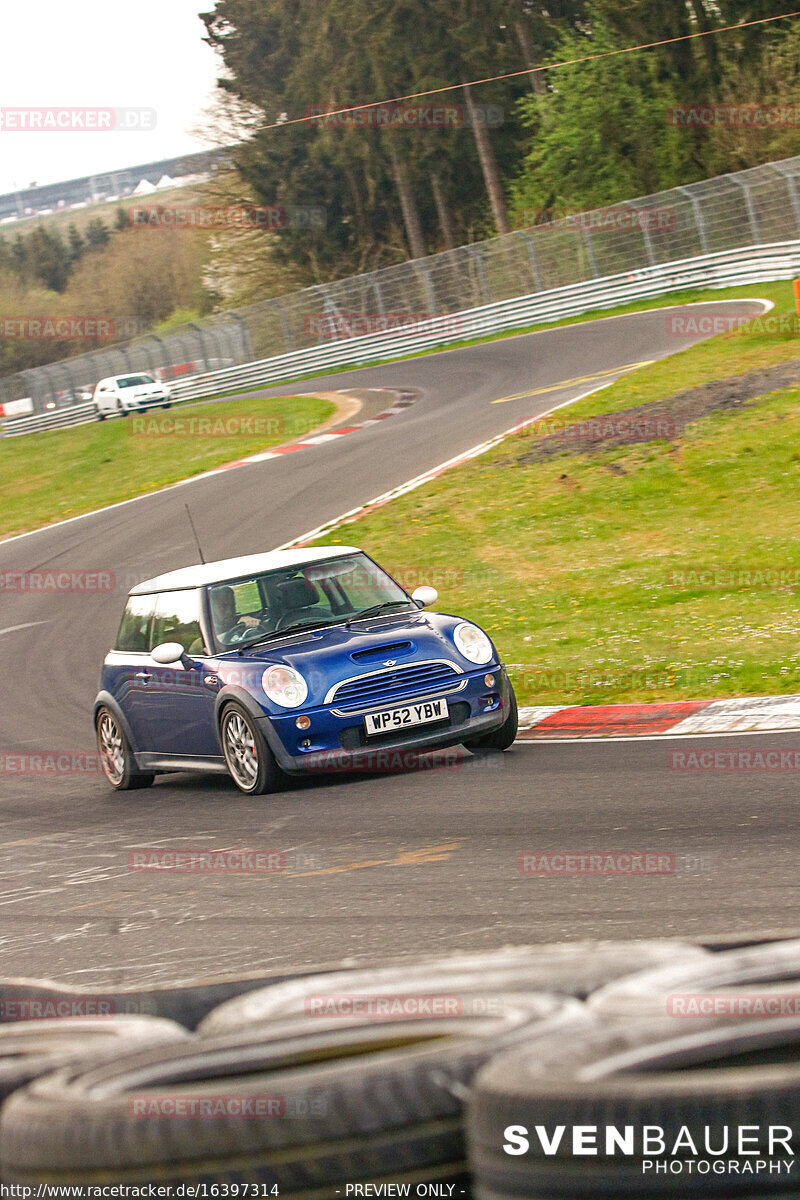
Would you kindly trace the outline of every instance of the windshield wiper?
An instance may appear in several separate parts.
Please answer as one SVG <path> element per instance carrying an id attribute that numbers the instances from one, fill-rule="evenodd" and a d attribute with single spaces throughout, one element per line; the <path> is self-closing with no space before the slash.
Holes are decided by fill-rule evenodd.
<path id="1" fill-rule="evenodd" d="M 314 622 L 300 622 L 290 625 L 283 629 L 266 634 L 252 640 L 238 644 L 235 648 L 241 654 L 245 649 L 261 645 L 271 640 L 299 632 L 309 630 L 309 631 L 327 627 L 337 624 L 341 624 L 341 621 L 316 621 Z"/>
<path id="2" fill-rule="evenodd" d="M 349 629 L 350 624 L 357 620 L 361 620 L 380 613 L 385 609 L 395 607 L 399 605 L 408 605 L 413 602 L 405 598 L 404 600 L 386 601 L 374 605 L 347 618 L 346 625 Z"/>

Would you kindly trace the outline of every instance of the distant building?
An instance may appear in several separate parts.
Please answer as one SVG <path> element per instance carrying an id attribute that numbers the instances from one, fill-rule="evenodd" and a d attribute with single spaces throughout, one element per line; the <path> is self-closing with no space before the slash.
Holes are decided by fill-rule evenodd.
<path id="1" fill-rule="evenodd" d="M 103 201 L 123 199 L 150 189 L 138 190 L 144 182 L 154 189 L 159 185 L 164 186 L 165 178 L 178 182 L 188 176 L 208 178 L 230 157 L 230 150 L 224 149 L 200 152 L 116 171 L 43 186 L 32 187 L 0 196 L 0 222 L 10 218 L 37 215 Z"/>

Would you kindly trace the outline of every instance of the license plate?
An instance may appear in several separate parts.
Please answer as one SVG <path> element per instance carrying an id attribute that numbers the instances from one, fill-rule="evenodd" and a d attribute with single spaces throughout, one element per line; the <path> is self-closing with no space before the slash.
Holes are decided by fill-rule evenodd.
<path id="1" fill-rule="evenodd" d="M 365 716 L 366 735 L 374 735 L 416 726 L 421 724 L 443 720 L 448 717 L 448 708 L 446 699 L 440 699 L 415 703 L 402 707 L 369 714 Z"/>

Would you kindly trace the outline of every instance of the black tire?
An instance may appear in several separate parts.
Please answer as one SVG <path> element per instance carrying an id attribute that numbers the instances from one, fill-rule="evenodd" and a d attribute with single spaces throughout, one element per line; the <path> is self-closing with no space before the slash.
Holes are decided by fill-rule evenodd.
<path id="1" fill-rule="evenodd" d="M 0 1116 L 0 1157 L 4 1180 L 17 1183 L 39 1181 L 50 1184 L 226 1182 L 278 1186 L 281 1198 L 298 1192 L 318 1200 L 341 1199 L 346 1184 L 361 1180 L 457 1181 L 467 1187 L 462 1102 L 475 1071 L 493 1054 L 522 1040 L 533 1042 L 547 1034 L 563 1036 L 588 1021 L 584 1007 L 569 998 L 534 996 L 506 999 L 498 1016 L 311 1022 L 307 1017 L 240 1036 L 132 1055 L 86 1071 L 66 1070 L 39 1081 L 9 1099 Z M 256 1111 L 242 1119 L 242 1102 L 263 1104 L 271 1098 L 276 1119 L 261 1119 Z M 214 1112 L 185 1108 L 209 1097 L 214 1099 Z M 185 1104 L 180 1120 L 166 1100 L 178 1095 Z"/>
<path id="2" fill-rule="evenodd" d="M 697 1021 L 616 1021 L 574 1030 L 568 1041 L 545 1043 L 498 1056 L 475 1078 L 467 1120 L 469 1157 L 480 1200 L 591 1200 L 595 1198 L 716 1197 L 724 1198 L 798 1194 L 794 1177 L 770 1172 L 764 1164 L 755 1173 L 753 1159 L 738 1154 L 737 1129 L 754 1125 L 761 1140 L 758 1160 L 789 1158 L 784 1149 L 769 1155 L 768 1126 L 797 1127 L 800 1115 L 800 1018 L 705 1025 Z M 572 1126 L 596 1127 L 596 1155 L 573 1154 Z M 634 1153 L 606 1152 L 606 1129 L 631 1127 Z M 705 1126 L 709 1129 L 710 1145 L 719 1151 L 727 1127 L 731 1147 L 719 1162 L 735 1164 L 718 1175 L 707 1166 L 711 1158 L 705 1147 Z M 665 1152 L 644 1153 L 643 1126 L 663 1130 Z M 546 1154 L 536 1128 L 551 1138 L 557 1126 L 565 1126 L 560 1144 Z M 527 1131 L 528 1147 L 505 1132 L 513 1125 Z M 674 1146 L 684 1126 L 697 1150 L 695 1154 L 684 1138 L 682 1147 Z M 504 1151 L 505 1143 L 525 1152 L 515 1156 Z M 659 1161 L 663 1170 L 657 1174 L 652 1162 Z M 700 1173 L 701 1159 L 709 1169 Z M 741 1170 L 748 1160 L 750 1174 Z"/>
<path id="3" fill-rule="evenodd" d="M 254 720 L 244 708 L 234 702 L 224 708 L 220 720 L 220 738 L 227 767 L 232 780 L 239 790 L 248 795 L 260 795 L 274 793 L 282 788 L 284 777 L 276 760 Z"/>
<path id="4" fill-rule="evenodd" d="M 169 410 L 171 407 L 171 402 L 168 402 L 164 404 L 163 403 L 162 408 L 164 410 Z"/>
<path id="5" fill-rule="evenodd" d="M 608 984 L 596 992 L 589 1000 L 590 1008 L 600 1016 L 615 1018 L 659 1017 L 676 1013 L 677 996 L 748 987 L 753 984 L 779 984 L 795 980 L 800 986 L 800 939 L 753 946 L 740 950 L 710 954 L 705 959 L 635 973 Z M 682 1009 L 689 1010 L 688 1001 L 684 1001 Z"/>
<path id="6" fill-rule="evenodd" d="M 106 416 L 104 411 L 97 409 L 97 420 L 102 422 L 106 420 Z"/>
<path id="7" fill-rule="evenodd" d="M 272 974 L 264 972 L 206 980 L 201 983 L 174 986 L 166 985 L 140 989 L 112 989 L 70 988 L 51 980 L 16 978 L 0 979 L 0 1030 L 5 1024 L 36 1018 L 56 1017 L 63 1013 L 88 1014 L 109 1011 L 117 1015 L 141 1015 L 164 1018 L 193 1031 L 203 1018 L 224 1002 L 246 992 L 314 973 L 309 967 L 305 972 Z"/>
<path id="8" fill-rule="evenodd" d="M 173 1044 L 189 1038 L 187 1031 L 173 1022 L 144 1017 L 108 1016 L 24 1020 L 0 1025 L 0 1101 L 34 1079 L 76 1062 L 84 1063 L 94 1057 L 110 1053 L 115 1055 L 159 1044 Z M 76 1006 L 67 1000 L 50 1006 L 56 1011 L 71 1013 L 86 1011 L 86 1006 Z M 20 999 L 16 1002 L 19 1008 L 29 1012 L 36 1011 L 36 1001 Z M 107 1000 L 104 1006 L 108 1011 L 109 1005 Z"/>
<path id="9" fill-rule="evenodd" d="M 457 994 L 489 993 L 518 995 L 530 992 L 546 992 L 583 998 L 607 982 L 630 973 L 633 963 L 659 965 L 693 962 L 698 965 L 711 956 L 697 947 L 665 942 L 621 942 L 578 943 L 510 948 L 455 957 L 445 956 L 367 970 L 353 970 L 308 976 L 247 993 L 226 1002 L 208 1016 L 199 1026 L 200 1036 L 224 1036 L 270 1020 L 285 1020 L 303 1013 L 314 996 L 324 995 L 395 996 L 411 992 Z"/>
<path id="10" fill-rule="evenodd" d="M 134 790 L 148 787 L 152 784 L 155 777 L 153 773 L 141 771 L 137 766 L 133 752 L 118 719 L 111 709 L 104 706 L 99 709 L 96 715 L 95 724 L 99 758 L 106 778 L 111 787 L 118 791 Z"/>
<path id="11" fill-rule="evenodd" d="M 513 743 L 516 738 L 518 729 L 518 710 L 516 696 L 509 682 L 510 699 L 508 715 L 501 726 L 497 729 L 481 737 L 466 741 L 462 744 L 469 750 L 474 753 L 490 752 L 497 751 L 501 752 L 507 750 Z"/>

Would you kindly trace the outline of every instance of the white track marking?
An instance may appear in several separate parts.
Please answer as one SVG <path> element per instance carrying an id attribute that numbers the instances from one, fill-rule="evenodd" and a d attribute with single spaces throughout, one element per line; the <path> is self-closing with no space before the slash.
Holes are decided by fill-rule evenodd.
<path id="1" fill-rule="evenodd" d="M 41 625 L 50 622 L 46 621 L 35 621 L 4 628 L 5 629 L 0 629 L 0 636 Z"/>

